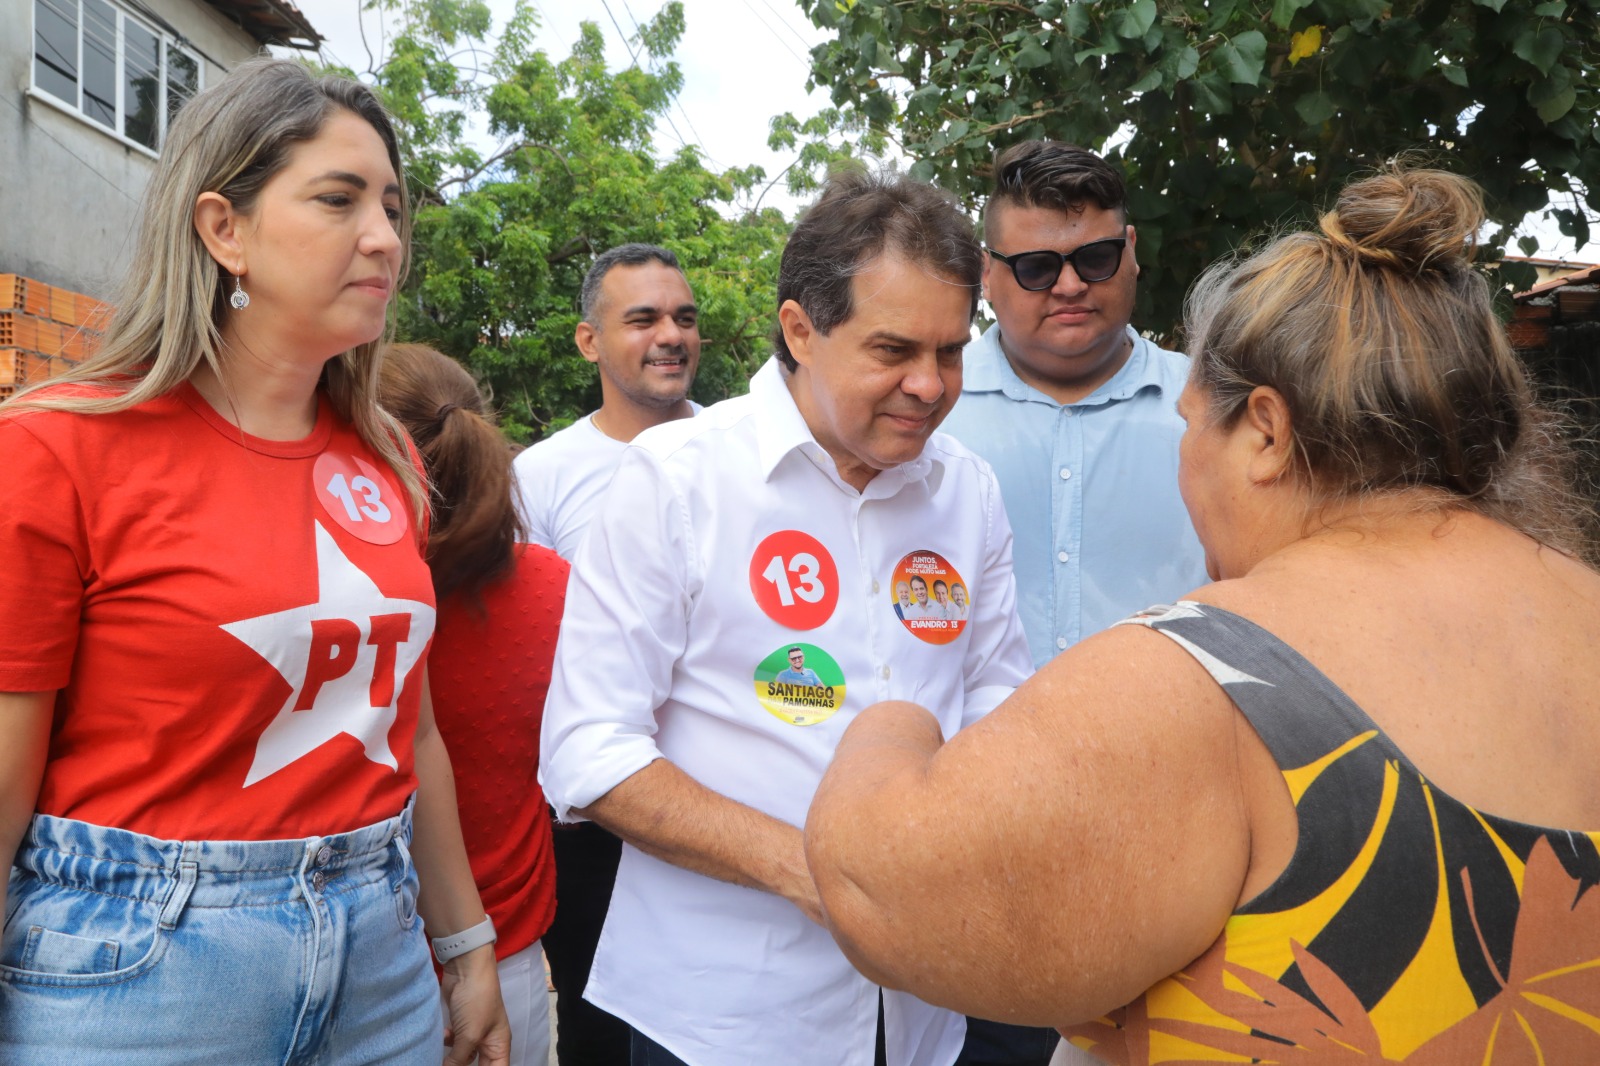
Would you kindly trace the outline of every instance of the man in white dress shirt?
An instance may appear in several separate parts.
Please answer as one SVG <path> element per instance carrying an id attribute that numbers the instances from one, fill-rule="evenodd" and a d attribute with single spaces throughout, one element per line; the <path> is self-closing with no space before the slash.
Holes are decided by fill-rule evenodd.
<path id="1" fill-rule="evenodd" d="M 580 354 L 599 369 L 602 407 L 522 452 L 513 463 L 529 540 L 550 548 L 570 562 L 627 444 L 643 429 L 694 414 L 695 407 L 687 397 L 697 369 L 701 346 L 694 295 L 674 253 L 655 245 L 631 244 L 611 248 L 596 258 L 581 289 L 582 317 L 573 337 Z"/>
<path id="2" fill-rule="evenodd" d="M 752 378 L 750 394 L 641 434 L 627 450 L 575 562 L 543 731 L 540 778 L 559 816 L 596 819 L 625 840 L 624 855 L 586 996 L 632 1025 L 634 1066 L 745 1066 L 751 1062 L 827 1066 L 950 1066 L 961 1048 L 965 1020 L 897 992 L 881 991 L 854 970 L 822 927 L 798 827 L 842 731 L 863 707 L 884 699 L 913 698 L 934 709 L 948 735 L 987 713 L 1031 671 L 1011 567 L 1011 532 L 989 467 L 936 428 L 957 397 L 982 260 L 969 223 L 942 192 L 904 178 L 836 176 L 790 237 L 780 268 L 777 355 Z M 915 568 L 960 578 L 970 593 L 969 619 L 957 627 L 915 627 L 896 612 L 896 586 Z M 800 688 L 775 682 L 796 647 L 823 685 Z"/>
<path id="3" fill-rule="evenodd" d="M 513 464 L 529 539 L 571 560 L 626 447 L 642 429 L 693 414 L 695 407 L 686 397 L 696 371 L 701 346 L 694 296 L 673 252 L 655 245 L 629 244 L 603 251 L 586 275 L 581 294 L 583 318 L 573 336 L 580 354 L 598 367 L 603 403 L 599 409 L 519 454 Z M 621 841 L 597 825 L 589 822 L 557 827 L 554 837 L 559 905 L 551 928 L 542 940 L 557 993 L 557 1057 L 562 1066 L 615 1066 L 626 1061 L 630 1039 L 629 1027 L 582 999 L 621 854 Z"/>

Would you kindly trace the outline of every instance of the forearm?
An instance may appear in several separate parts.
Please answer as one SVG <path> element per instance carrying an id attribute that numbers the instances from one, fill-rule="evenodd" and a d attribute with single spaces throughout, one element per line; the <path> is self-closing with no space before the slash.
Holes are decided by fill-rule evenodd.
<path id="1" fill-rule="evenodd" d="M 618 784 L 593 804 L 576 812 L 597 822 L 646 853 L 670 863 L 716 879 L 776 894 L 793 902 L 814 920 L 820 920 L 814 886 L 805 865 L 800 829 L 704 787 L 666 759 L 657 759 Z"/>
<path id="2" fill-rule="evenodd" d="M 418 906 L 428 937 L 450 936 L 482 922 L 486 916 L 473 878 L 461 832 L 451 764 L 443 742 L 433 724 L 430 699 L 425 695 L 413 752 L 418 784 L 414 814 L 412 851 L 420 883 Z M 459 1066 L 476 1061 L 484 1066 L 508 1066 L 511 1033 L 500 995 L 496 957 L 492 944 L 484 944 L 445 961 L 441 989 L 448 1007 L 446 1066 Z"/>
<path id="3" fill-rule="evenodd" d="M 55 692 L 34 693 L 0 693 L 0 856 L 4 861 L 3 872 L 8 872 L 35 810 L 47 754 Z M 7 879 L 0 876 L 0 915 L 5 912 Z"/>
<path id="4" fill-rule="evenodd" d="M 902 908 L 919 876 L 903 864 L 903 848 L 890 826 L 877 824 L 880 816 L 903 822 L 894 812 L 918 811 L 914 797 L 944 741 L 937 720 L 923 708 L 908 702 L 877 704 L 858 717 L 845 732 L 813 800 L 804 832 L 805 853 L 827 927 L 859 971 L 879 983 L 896 986 L 894 975 L 873 962 L 885 956 L 882 945 L 905 916 Z"/>
<path id="5" fill-rule="evenodd" d="M 459 820 L 453 773 L 448 755 L 437 731 L 431 728 L 419 732 L 415 744 L 415 764 L 418 781 L 414 817 L 412 852 L 421 888 L 417 906 L 430 936 L 436 937 L 449 935 L 481 922 L 485 915 L 468 861 Z"/>

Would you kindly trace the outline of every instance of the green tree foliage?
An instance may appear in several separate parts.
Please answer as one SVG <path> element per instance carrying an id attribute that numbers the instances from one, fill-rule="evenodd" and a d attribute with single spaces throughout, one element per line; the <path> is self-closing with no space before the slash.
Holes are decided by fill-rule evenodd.
<path id="1" fill-rule="evenodd" d="M 1138 320 L 1143 327 L 1169 333 L 1180 315 L 1182 296 L 1201 268 L 1267 227 L 1300 220 L 1321 209 L 1350 177 L 1406 152 L 1477 179 L 1487 189 L 1493 225 L 1486 236 L 1491 253 L 1503 248 L 1528 214 L 1543 210 L 1582 248 L 1600 211 L 1600 0 L 1042 0 L 799 0 L 814 22 L 837 36 L 814 51 L 814 80 L 830 86 L 836 104 L 892 131 L 919 174 L 977 201 L 987 187 L 995 148 L 1021 139 L 1052 137 L 1095 148 L 1120 164 L 1129 181 L 1143 272 Z M 1532 268 L 1507 266 L 1505 280 L 1530 285 Z M 1526 236 L 1518 244 L 1531 255 L 1538 242 Z"/>
<path id="2" fill-rule="evenodd" d="M 683 79 L 671 55 L 685 28 L 682 4 L 671 1 L 631 41 L 638 61 L 621 71 L 607 70 L 599 27 L 585 22 L 569 57 L 558 62 L 531 46 L 537 24 L 533 8 L 522 0 L 492 43 L 490 10 L 484 0 L 383 0 L 393 31 L 386 57 L 367 74 L 399 121 L 416 215 L 411 273 L 400 298 L 400 334 L 457 356 L 493 389 L 509 435 L 535 439 L 599 405 L 598 376 L 573 345 L 582 279 L 598 252 L 630 240 L 661 244 L 679 254 L 701 309 L 702 363 L 693 395 L 707 403 L 744 391 L 749 375 L 769 353 L 777 264 L 789 225 L 773 207 L 727 217 L 764 176 L 758 167 L 711 172 L 693 146 L 659 158 L 651 137 L 655 121 L 669 109 Z"/>

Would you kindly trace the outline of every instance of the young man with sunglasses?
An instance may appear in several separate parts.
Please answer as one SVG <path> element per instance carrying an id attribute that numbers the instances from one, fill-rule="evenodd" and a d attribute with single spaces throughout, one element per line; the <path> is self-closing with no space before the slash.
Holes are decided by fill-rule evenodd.
<path id="1" fill-rule="evenodd" d="M 1188 372 L 1188 358 L 1153 345 L 1130 328 L 1138 275 L 1135 228 L 1127 221 L 1127 194 L 1120 173 L 1089 151 L 1061 142 L 1032 140 L 1005 149 L 995 159 L 995 185 L 984 214 L 987 257 L 982 286 L 997 323 L 964 351 L 964 390 L 943 428 L 991 463 L 998 478 L 1014 534 L 1018 606 L 1035 666 L 1139 609 L 1175 598 L 1207 581 L 1202 554 L 1177 488 L 1178 442 L 1184 427 L 1174 408 Z M 1055 1033 L 972 1020 L 959 1066 L 1044 1066 L 1056 1042 Z"/>

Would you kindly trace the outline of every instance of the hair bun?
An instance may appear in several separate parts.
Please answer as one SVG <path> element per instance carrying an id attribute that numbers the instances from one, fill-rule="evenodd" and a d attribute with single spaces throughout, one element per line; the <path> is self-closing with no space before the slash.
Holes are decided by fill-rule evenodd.
<path id="1" fill-rule="evenodd" d="M 1467 267 L 1475 253 L 1477 234 L 1486 219 L 1480 189 L 1468 179 L 1444 171 L 1428 169 L 1396 170 L 1351 184 L 1341 194 L 1334 209 L 1323 216 L 1320 227 L 1331 244 L 1355 256 L 1360 262 L 1420 273 L 1427 269 L 1447 271 Z"/>

